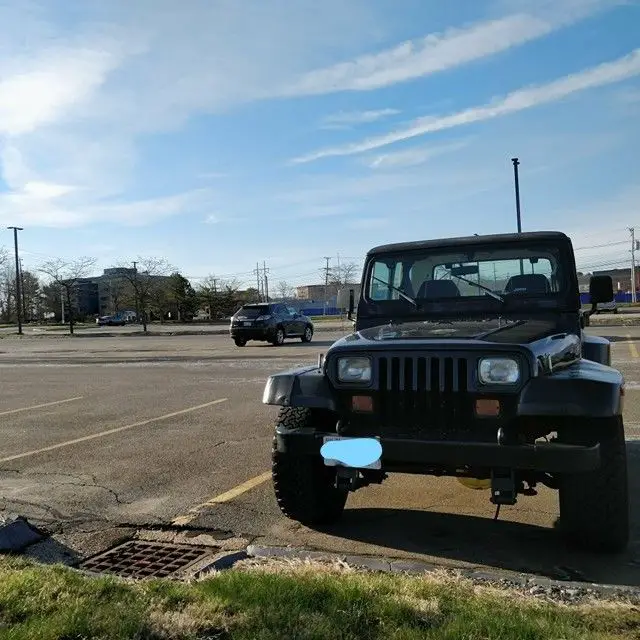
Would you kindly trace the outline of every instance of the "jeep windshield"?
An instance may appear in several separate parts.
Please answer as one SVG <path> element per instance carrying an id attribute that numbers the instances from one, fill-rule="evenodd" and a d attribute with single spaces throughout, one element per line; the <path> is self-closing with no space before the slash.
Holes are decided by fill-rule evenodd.
<path id="1" fill-rule="evenodd" d="M 569 286 L 559 249 L 553 246 L 527 247 L 515 244 L 510 246 L 430 249 L 399 255 L 388 254 L 372 257 L 368 266 L 365 295 L 369 302 L 376 303 L 382 310 L 390 302 L 396 310 L 399 303 L 419 309 L 446 308 L 453 310 L 478 309 L 494 312 L 523 307 L 555 308 L 562 302 Z"/>

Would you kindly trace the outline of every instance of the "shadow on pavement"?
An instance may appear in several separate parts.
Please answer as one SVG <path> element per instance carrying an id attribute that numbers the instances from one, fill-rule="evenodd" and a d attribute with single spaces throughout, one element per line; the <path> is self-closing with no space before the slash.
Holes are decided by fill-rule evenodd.
<path id="1" fill-rule="evenodd" d="M 291 339 L 286 341 L 282 346 L 285 347 L 297 347 L 305 349 L 312 349 L 315 347 L 328 347 L 334 344 L 335 340 L 313 340 L 309 343 L 305 343 Z M 276 348 L 271 343 L 249 342 L 248 341 L 247 346 L 260 347 L 270 349 Z"/>
<path id="2" fill-rule="evenodd" d="M 316 530 L 347 539 L 443 560 L 458 561 L 512 571 L 531 573 L 558 579 L 640 586 L 640 474 L 640 441 L 629 441 L 627 445 L 629 469 L 631 523 L 631 540 L 628 550 L 622 554 L 601 556 L 572 550 L 566 546 L 557 530 L 540 526 L 492 519 L 420 510 L 361 508 L 347 510 L 339 524 Z M 537 499 L 520 496 L 520 502 Z M 506 518 L 508 507 L 503 507 L 502 514 Z"/>

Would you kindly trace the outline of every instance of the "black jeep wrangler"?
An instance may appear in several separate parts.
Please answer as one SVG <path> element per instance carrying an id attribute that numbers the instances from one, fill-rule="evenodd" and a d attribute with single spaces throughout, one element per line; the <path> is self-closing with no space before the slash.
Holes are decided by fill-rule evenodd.
<path id="1" fill-rule="evenodd" d="M 490 501 L 498 507 L 515 504 L 518 495 L 535 495 L 538 483 L 559 491 L 560 525 L 570 544 L 594 551 L 617 552 L 627 547 L 629 535 L 627 463 L 622 412 L 624 385 L 621 373 L 610 366 L 610 342 L 583 332 L 589 313 L 582 314 L 573 249 L 569 238 L 560 232 L 537 232 L 410 242 L 376 247 L 367 253 L 354 332 L 334 343 L 318 364 L 270 376 L 264 391 L 263 403 L 282 407 L 276 424 L 272 460 L 273 483 L 278 504 L 284 515 L 305 524 L 331 523 L 342 515 L 348 492 L 384 480 L 389 472 L 455 476 L 465 485 L 490 489 Z M 325 442 L 341 439 L 375 439 L 381 450 L 380 458 L 357 468 L 326 458 L 321 451 Z M 594 277 L 590 285 L 592 312 L 598 303 L 613 300 L 612 279 Z"/>

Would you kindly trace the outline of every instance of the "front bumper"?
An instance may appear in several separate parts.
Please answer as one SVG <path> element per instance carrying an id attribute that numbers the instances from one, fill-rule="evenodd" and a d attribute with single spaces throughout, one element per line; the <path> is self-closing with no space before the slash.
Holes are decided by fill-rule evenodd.
<path id="1" fill-rule="evenodd" d="M 434 467 L 489 469 L 500 468 L 519 470 L 532 470 L 551 473 L 576 473 L 589 471 L 600 467 L 600 451 L 599 444 L 590 447 L 550 443 L 531 445 L 504 445 L 476 442 L 410 440 L 406 439 L 381 438 L 382 453 L 381 460 L 383 470 L 391 471 L 416 470 L 418 466 L 426 469 Z M 337 434 L 316 432 L 309 429 L 287 429 L 279 425 L 275 431 L 278 452 L 299 455 L 319 455 L 323 442 L 323 437 Z"/>

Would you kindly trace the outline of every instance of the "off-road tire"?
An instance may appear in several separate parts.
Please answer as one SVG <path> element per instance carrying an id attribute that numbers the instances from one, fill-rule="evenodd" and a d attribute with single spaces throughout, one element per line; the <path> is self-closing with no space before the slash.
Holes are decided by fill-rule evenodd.
<path id="1" fill-rule="evenodd" d="M 304 343 L 308 343 L 312 341 L 313 334 L 313 330 L 311 326 L 307 326 L 309 327 L 305 327 L 305 329 L 302 338 L 301 336 L 301 341 Z"/>
<path id="2" fill-rule="evenodd" d="M 234 341 L 237 347 L 243 347 L 245 346 L 247 342 L 245 339 L 241 338 L 235 338 Z"/>
<path id="3" fill-rule="evenodd" d="M 274 436 L 272 455 L 272 479 L 277 504 L 284 515 L 291 519 L 306 525 L 328 524 L 337 521 L 342 515 L 348 495 L 348 491 L 336 489 L 334 485 L 335 475 L 335 468 L 325 466 L 321 456 L 297 455 L 277 452 L 276 440 Z M 313 427 L 322 429 L 322 414 L 311 409 L 297 408 L 282 408 L 277 423 L 287 428 Z"/>
<path id="4" fill-rule="evenodd" d="M 622 417 L 612 419 L 588 421 L 569 435 L 561 438 L 563 443 L 580 444 L 593 444 L 597 439 L 600 443 L 601 466 L 597 469 L 586 473 L 568 474 L 561 477 L 559 483 L 560 527 L 568 543 L 573 547 L 595 552 L 615 553 L 625 550 L 629 540 L 629 505 L 626 449 Z M 580 430 L 584 435 L 579 437 Z"/>
<path id="5" fill-rule="evenodd" d="M 280 327 L 278 327 L 274 336 L 272 343 L 274 346 L 281 346 L 285 343 L 284 342 L 286 336 L 285 333 L 284 328 Z"/>

